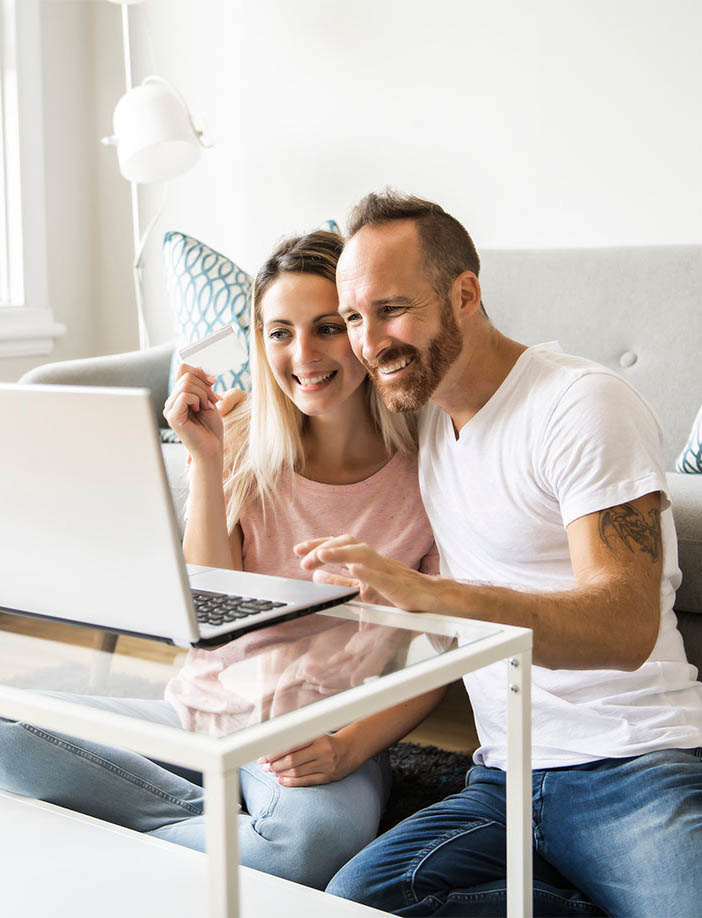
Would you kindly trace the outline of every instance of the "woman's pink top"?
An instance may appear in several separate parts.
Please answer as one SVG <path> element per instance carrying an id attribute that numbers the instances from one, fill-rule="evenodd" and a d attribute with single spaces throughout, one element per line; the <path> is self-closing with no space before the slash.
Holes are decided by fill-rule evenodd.
<path id="1" fill-rule="evenodd" d="M 312 579 L 312 573 L 302 569 L 293 545 L 311 538 L 349 534 L 373 547 L 383 555 L 414 569 L 429 573 L 439 573 L 438 554 L 420 496 L 416 457 L 397 453 L 378 472 L 363 481 L 345 485 L 333 485 L 316 482 L 296 474 L 283 477 L 279 487 L 279 501 L 267 506 L 265 522 L 262 505 L 257 500 L 245 507 L 239 521 L 243 534 L 243 570 L 300 579 Z M 251 633 L 213 650 L 194 649 L 189 652 L 183 669 L 167 686 L 166 697 L 176 708 L 186 729 L 216 733 L 227 732 L 246 722 L 248 707 L 218 678 L 228 666 L 262 649 L 284 626 Z M 295 631 L 304 632 L 303 618 L 290 623 Z"/>

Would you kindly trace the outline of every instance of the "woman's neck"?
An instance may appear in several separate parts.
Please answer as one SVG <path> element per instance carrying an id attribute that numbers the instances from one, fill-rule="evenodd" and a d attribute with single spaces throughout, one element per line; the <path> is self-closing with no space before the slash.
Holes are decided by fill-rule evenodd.
<path id="1" fill-rule="evenodd" d="M 382 437 L 375 427 L 370 416 L 364 388 L 360 388 L 337 412 L 319 416 L 309 416 L 306 420 L 302 432 L 305 464 L 299 471 L 306 478 L 328 484 L 349 484 L 364 480 L 372 475 L 385 465 L 390 457 Z"/>

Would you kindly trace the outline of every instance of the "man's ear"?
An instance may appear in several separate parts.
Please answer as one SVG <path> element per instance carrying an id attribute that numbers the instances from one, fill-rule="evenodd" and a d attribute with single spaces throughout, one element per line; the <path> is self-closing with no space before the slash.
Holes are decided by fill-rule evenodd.
<path id="1" fill-rule="evenodd" d="M 462 319 L 466 319 L 479 312 L 481 304 L 481 290 L 478 278 L 472 271 L 465 271 L 456 278 L 453 285 L 453 296 L 454 304 L 457 309 L 457 318 Z"/>

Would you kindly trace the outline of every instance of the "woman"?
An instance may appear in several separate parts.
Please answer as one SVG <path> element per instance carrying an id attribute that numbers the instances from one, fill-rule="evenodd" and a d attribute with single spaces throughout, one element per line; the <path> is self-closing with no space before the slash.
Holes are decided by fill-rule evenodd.
<path id="1" fill-rule="evenodd" d="M 352 351 L 339 313 L 334 274 L 343 243 L 338 235 L 321 231 L 282 242 L 263 266 L 255 279 L 250 344 L 252 394 L 222 421 L 211 386 L 213 379 L 193 367 L 181 366 L 176 386 L 163 412 L 191 456 L 190 496 L 184 542 L 186 562 L 298 578 L 312 576 L 302 570 L 292 546 L 328 526 L 337 535 L 348 531 L 417 569 L 437 572 L 436 553 L 417 487 L 415 417 L 388 412 Z M 375 836 L 388 790 L 387 759 L 379 753 L 422 721 L 444 693 L 440 690 L 348 726 L 307 745 L 246 766 L 241 773 L 242 798 L 249 815 L 240 820 L 241 863 L 322 888 L 336 869 Z M 203 729 L 203 711 L 210 709 L 219 729 L 226 729 L 215 676 L 243 652 L 240 639 L 215 652 L 195 650 L 166 695 L 186 725 Z"/>
<path id="2" fill-rule="evenodd" d="M 296 577 L 312 576 L 302 571 L 292 546 L 320 531 L 351 532 L 404 564 L 432 572 L 437 568 L 433 539 L 418 493 L 413 420 L 386 412 L 353 354 L 336 307 L 335 269 L 343 241 L 333 233 L 319 232 L 282 243 L 262 268 L 255 281 L 251 337 L 252 394 L 222 421 L 209 376 L 184 365 L 163 411 L 191 456 L 191 488 L 183 550 L 187 562 Z M 439 690 L 350 725 L 296 749 L 274 754 L 241 769 L 240 861 L 244 864 L 322 889 L 341 865 L 374 837 L 389 788 L 388 764 L 382 751 L 421 721 L 442 696 Z M 0 720 L 0 787 L 52 802 L 204 851 L 204 795 L 196 774 L 132 753 Z M 249 706 L 225 681 L 233 665 L 274 644 L 271 706 L 299 702 L 294 693 L 332 677 L 337 660 L 342 667 L 347 643 L 369 638 L 354 625 L 350 638 L 332 617 L 326 631 L 310 617 L 245 635 L 214 651 L 191 650 L 183 669 L 167 687 L 165 700 L 73 697 L 75 701 L 116 711 L 127 709 L 145 719 L 195 730 L 230 732 L 250 716 Z M 300 636 L 308 642 L 285 654 Z"/>

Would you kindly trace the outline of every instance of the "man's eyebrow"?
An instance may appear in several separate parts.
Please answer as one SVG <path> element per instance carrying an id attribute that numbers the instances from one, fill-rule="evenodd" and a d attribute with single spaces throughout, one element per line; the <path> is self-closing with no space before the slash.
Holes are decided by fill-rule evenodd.
<path id="1" fill-rule="evenodd" d="M 389 297 L 373 300 L 371 305 L 375 307 L 380 307 L 388 305 L 410 305 L 415 301 L 411 298 L 406 296 L 399 296 Z"/>
<path id="2" fill-rule="evenodd" d="M 413 298 L 405 296 L 398 296 L 388 297 L 373 300 L 370 305 L 374 308 L 381 308 L 388 305 L 403 305 L 408 306 L 412 305 L 415 301 Z M 340 305 L 339 310 L 341 314 L 354 312 L 353 308 Z"/>

